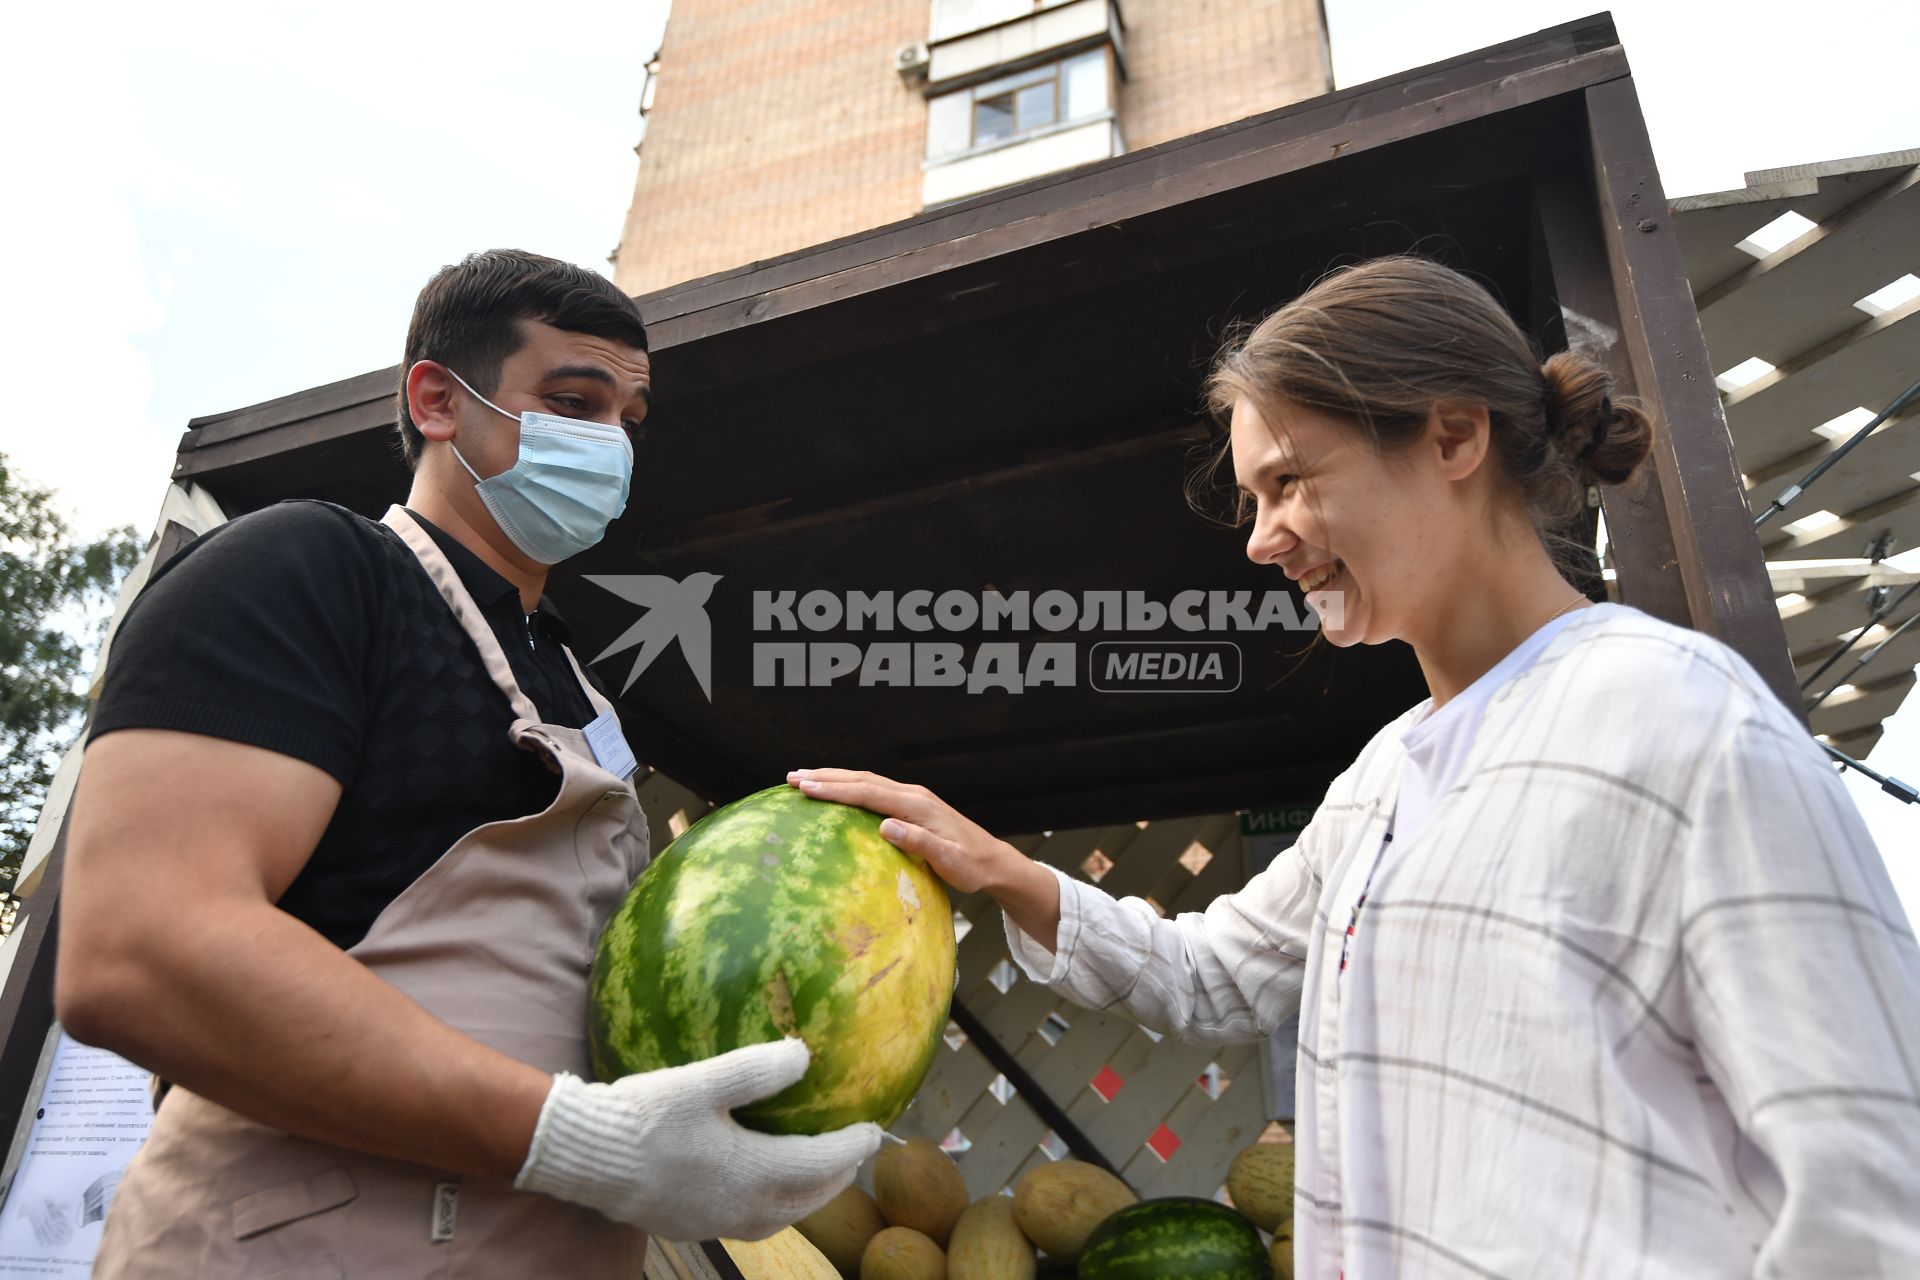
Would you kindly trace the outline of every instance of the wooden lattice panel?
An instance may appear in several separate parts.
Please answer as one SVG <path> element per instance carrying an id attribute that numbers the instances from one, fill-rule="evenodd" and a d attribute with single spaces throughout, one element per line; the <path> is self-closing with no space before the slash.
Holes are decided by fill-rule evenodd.
<path id="1" fill-rule="evenodd" d="M 959 945 L 959 997 L 1143 1197 L 1183 1194 L 1211 1196 L 1219 1191 L 1234 1153 L 1257 1139 L 1267 1122 L 1256 1046 L 1208 1047 L 1156 1037 L 1121 1014 L 1082 1010 L 1026 977 L 1011 963 L 999 910 L 984 894 L 961 897 L 953 904 L 966 932 Z M 1048 833 L 1013 840 L 1023 851 L 1084 881 L 1100 871 L 1100 888 L 1118 895 L 1148 896 L 1165 914 L 1197 909 L 1240 886 L 1244 874 L 1236 818 L 1220 815 Z M 896 1134 L 948 1143 L 974 1197 L 992 1194 L 1016 1182 L 1027 1170 L 1066 1153 L 1031 1107 L 996 1081 L 999 1074 L 977 1048 L 950 1026 L 948 1039 L 911 1108 L 895 1127 Z"/>

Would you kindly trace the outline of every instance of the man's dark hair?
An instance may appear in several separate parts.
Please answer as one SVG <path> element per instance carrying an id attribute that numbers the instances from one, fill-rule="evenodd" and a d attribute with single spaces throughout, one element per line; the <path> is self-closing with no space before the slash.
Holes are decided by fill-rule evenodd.
<path id="1" fill-rule="evenodd" d="M 421 359 L 431 359 L 453 368 L 483 396 L 493 397 L 498 388 L 502 364 L 522 345 L 517 321 L 525 319 L 547 323 L 561 329 L 614 340 L 644 351 L 648 348 L 645 329 L 636 304 L 602 275 L 555 259 L 518 250 L 498 249 L 475 253 L 438 271 L 418 295 L 406 338 L 397 408 L 397 425 L 402 451 L 409 467 L 415 466 L 426 441 L 410 417 L 406 389 L 407 372 Z"/>

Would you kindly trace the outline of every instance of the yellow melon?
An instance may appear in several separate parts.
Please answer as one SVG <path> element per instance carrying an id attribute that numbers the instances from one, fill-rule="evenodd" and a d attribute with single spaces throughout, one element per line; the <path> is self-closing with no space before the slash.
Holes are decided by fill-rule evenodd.
<path id="1" fill-rule="evenodd" d="M 1271 1257 L 1275 1280 L 1294 1280 L 1294 1263 L 1293 1244 L 1289 1224 L 1276 1234 L 1270 1246 Z"/>
<path id="2" fill-rule="evenodd" d="M 1026 1237 L 1052 1257 L 1075 1263 L 1086 1241 L 1096 1227 L 1116 1210 L 1139 1201 L 1137 1196 L 1120 1179 L 1097 1166 L 1074 1160 L 1064 1160 L 1030 1170 L 1017 1184 L 1014 1200 L 1016 1222 Z"/>
<path id="3" fill-rule="evenodd" d="M 873 1170 L 874 1198 L 882 1215 L 889 1225 L 912 1228 L 944 1247 L 955 1223 L 969 1203 L 966 1185 L 952 1159 L 932 1141 L 918 1137 L 902 1145 L 885 1147 L 875 1159 Z"/>
<path id="4" fill-rule="evenodd" d="M 964 1212 L 954 1227 L 949 1244 L 947 1262 L 949 1280 L 1034 1280 L 1036 1269 L 1035 1249 L 1014 1220 L 1014 1201 L 1008 1196 L 994 1195 L 978 1200 Z"/>
<path id="5" fill-rule="evenodd" d="M 946 1259 L 939 1246 L 922 1233 L 906 1227 L 888 1227 L 874 1236 L 863 1253 L 859 1275 L 860 1280 L 946 1280 Z"/>
<path id="6" fill-rule="evenodd" d="M 870 1240 L 887 1225 L 875 1201 L 857 1185 L 848 1187 L 822 1208 L 795 1224 L 795 1228 L 833 1265 L 845 1280 L 857 1280 L 861 1257 Z"/>
<path id="7" fill-rule="evenodd" d="M 789 1227 L 768 1238 L 757 1241 L 721 1240 L 721 1246 L 749 1280 L 837 1280 L 838 1272 L 828 1259 L 793 1228 Z"/>
<path id="8" fill-rule="evenodd" d="M 1282 1143 L 1258 1143 L 1240 1152 L 1231 1165 L 1226 1180 L 1227 1191 L 1235 1207 L 1264 1231 L 1275 1232 L 1293 1215 L 1295 1150 L 1292 1142 Z"/>

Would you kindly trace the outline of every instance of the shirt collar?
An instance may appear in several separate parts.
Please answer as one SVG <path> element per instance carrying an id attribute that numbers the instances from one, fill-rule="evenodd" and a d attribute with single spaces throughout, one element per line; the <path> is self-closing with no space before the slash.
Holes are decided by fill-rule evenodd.
<path id="1" fill-rule="evenodd" d="M 521 614 L 517 588 L 456 539 L 419 514 L 407 509 L 445 555 L 464 587 L 484 612 L 512 611 Z M 571 630 L 550 599 L 543 594 L 536 606 L 543 629 L 563 644 L 571 644 Z"/>

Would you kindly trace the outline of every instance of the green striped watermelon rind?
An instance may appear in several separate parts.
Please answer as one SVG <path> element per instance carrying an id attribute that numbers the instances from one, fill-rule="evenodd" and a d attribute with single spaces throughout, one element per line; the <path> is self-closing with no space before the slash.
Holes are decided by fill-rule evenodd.
<path id="1" fill-rule="evenodd" d="M 1240 1213 L 1217 1202 L 1195 1197 L 1173 1197 L 1144 1201 L 1121 1208 L 1104 1220 L 1089 1237 L 1078 1264 L 1077 1280 L 1273 1280 L 1271 1256 L 1256 1227 Z"/>
<path id="2" fill-rule="evenodd" d="M 731 1049 L 799 1034 L 813 1052 L 807 1075 L 798 1085 L 734 1112 L 742 1124 L 773 1133 L 819 1133 L 867 1119 L 888 1127 L 906 1110 L 932 1062 L 950 1011 L 955 957 L 951 909 L 943 886 L 921 860 L 902 853 L 878 835 L 878 814 L 814 799 L 782 784 L 740 799 L 702 818 L 660 853 L 604 928 L 592 967 L 589 1025 L 593 1070 L 602 1080 L 706 1059 Z M 859 1033 L 849 1036 L 849 1016 L 859 1019 Z"/>

